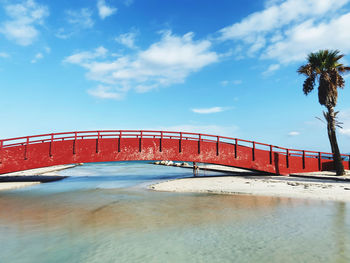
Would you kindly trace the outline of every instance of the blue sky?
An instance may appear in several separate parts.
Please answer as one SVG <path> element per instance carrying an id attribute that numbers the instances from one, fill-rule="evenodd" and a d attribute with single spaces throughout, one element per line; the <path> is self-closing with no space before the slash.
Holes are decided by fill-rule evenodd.
<path id="1" fill-rule="evenodd" d="M 330 151 L 324 123 L 314 117 L 321 117 L 323 108 L 318 104 L 316 91 L 306 97 L 302 92 L 303 77 L 297 75 L 296 70 L 304 62 L 307 53 L 325 48 L 341 50 L 346 56 L 342 62 L 350 65 L 350 0 L 269 0 L 265 1 L 221 0 L 179 0 L 175 1 L 153 0 L 64 0 L 56 1 L 32 0 L 20 1 L 0 0 L 0 84 L 1 94 L 0 115 L 1 121 L 0 138 L 64 131 L 105 129 L 148 129 L 202 132 L 259 141 L 287 147 Z M 339 91 L 338 109 L 344 128 L 338 132 L 341 152 L 350 152 L 350 96 L 349 83 L 344 90 Z"/>

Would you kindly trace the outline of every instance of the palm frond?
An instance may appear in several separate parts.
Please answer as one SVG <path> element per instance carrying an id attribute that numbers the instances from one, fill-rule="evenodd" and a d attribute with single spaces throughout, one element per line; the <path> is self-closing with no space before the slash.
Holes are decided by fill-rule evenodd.
<path id="1" fill-rule="evenodd" d="M 325 124 L 329 123 L 330 119 L 329 113 L 323 111 L 323 116 L 326 121 L 326 123 L 322 118 L 318 117 L 314 117 L 319 120 Z M 336 115 L 340 112 L 338 111 L 339 112 L 335 112 L 335 119 L 334 117 L 335 122 L 335 126 L 339 128 L 343 129 L 342 125 L 343 123 L 339 121 L 338 120 Z"/>
<path id="2" fill-rule="evenodd" d="M 303 74 L 304 75 L 309 76 L 311 75 L 313 70 L 312 69 L 311 65 L 309 64 L 305 64 L 307 65 L 303 65 L 299 67 L 297 71 L 299 74 Z"/>
<path id="3" fill-rule="evenodd" d="M 316 75 L 315 74 L 311 74 L 308 78 L 307 77 L 303 84 L 303 91 L 305 95 L 307 95 L 314 89 L 315 83 L 315 79 Z"/>
<path id="4" fill-rule="evenodd" d="M 316 52 L 309 53 L 307 57 L 307 64 L 300 66 L 297 72 L 306 76 L 306 78 L 303 84 L 303 91 L 305 95 L 309 94 L 314 88 L 317 81 L 319 85 L 318 88 L 318 93 L 319 101 L 321 105 L 330 106 L 334 107 L 337 102 L 338 93 L 337 88 L 345 88 L 345 81 L 341 74 L 342 73 L 350 72 L 350 67 L 344 65 L 338 62 L 343 58 L 345 54 L 341 54 L 339 50 L 320 50 Z"/>
<path id="5" fill-rule="evenodd" d="M 350 72 L 350 67 L 345 66 L 344 67 L 341 63 L 337 68 L 338 71 L 342 73 Z"/>

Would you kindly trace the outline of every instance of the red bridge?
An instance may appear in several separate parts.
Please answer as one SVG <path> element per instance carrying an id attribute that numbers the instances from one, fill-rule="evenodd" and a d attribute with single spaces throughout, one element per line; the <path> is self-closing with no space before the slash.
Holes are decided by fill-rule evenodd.
<path id="1" fill-rule="evenodd" d="M 180 132 L 158 131 L 112 130 L 106 131 L 85 131 L 62 133 L 47 134 L 7 139 L 0 140 L 0 174 L 36 168 L 65 164 L 92 162 L 125 161 L 138 160 L 166 160 L 211 163 L 285 175 L 292 173 L 321 171 L 333 169 L 332 153 L 328 153 L 291 149 L 241 139 L 203 134 Z M 350 155 L 342 155 L 345 169 L 350 169 Z"/>

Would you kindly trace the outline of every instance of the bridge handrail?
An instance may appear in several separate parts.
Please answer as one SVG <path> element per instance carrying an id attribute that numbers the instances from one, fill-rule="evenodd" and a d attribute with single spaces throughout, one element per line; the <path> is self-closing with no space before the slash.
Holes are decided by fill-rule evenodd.
<path id="1" fill-rule="evenodd" d="M 255 148 L 258 146 L 262 146 L 269 147 L 271 151 L 290 156 L 301 156 L 318 158 L 320 156 L 328 155 L 330 159 L 334 155 L 331 153 L 306 150 L 292 149 L 253 141 L 236 138 L 206 134 L 187 132 L 164 131 L 146 130 L 93 130 L 91 131 L 83 131 L 65 132 L 51 133 L 27 136 L 3 139 L 0 140 L 0 149 L 5 148 L 23 145 L 26 145 L 38 143 L 58 141 L 63 141 L 69 139 L 99 138 L 114 136 L 118 138 L 123 137 L 133 138 L 135 137 L 139 138 L 144 137 L 181 139 L 190 140 L 196 140 L 221 143 L 230 143 L 226 141 L 220 141 L 220 139 L 232 141 L 232 144 L 238 144 L 240 142 L 247 143 L 253 145 L 248 147 Z M 350 155 L 346 154 L 341 154 L 341 156 L 350 158 Z M 203 138 L 204 137 L 214 138 L 213 139 Z M 9 142 L 15 142 L 13 143 L 5 144 Z"/>

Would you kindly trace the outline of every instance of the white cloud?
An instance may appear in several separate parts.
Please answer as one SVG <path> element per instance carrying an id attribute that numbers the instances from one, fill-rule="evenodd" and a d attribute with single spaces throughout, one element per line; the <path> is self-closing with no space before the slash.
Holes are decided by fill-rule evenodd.
<path id="1" fill-rule="evenodd" d="M 313 51 L 326 48 L 331 49 L 339 49 L 345 53 L 350 52 L 350 45 L 347 44 L 350 42 L 350 34 L 346 33 L 350 30 L 350 12 L 337 18 L 333 19 L 328 22 L 319 22 L 319 23 L 309 20 L 294 27 L 285 32 L 285 38 L 270 45 L 266 50 L 262 58 L 276 59 L 283 63 L 286 63 L 305 60 L 307 54 Z"/>
<path id="2" fill-rule="evenodd" d="M 339 132 L 344 135 L 349 136 L 350 136 L 350 128 L 342 128 L 344 129 L 339 129 Z"/>
<path id="3" fill-rule="evenodd" d="M 28 1 L 23 1 L 17 4 L 11 4 L 5 5 L 5 12 L 9 19 L 0 24 L 0 33 L 4 35 L 8 39 L 15 42 L 20 45 L 27 46 L 33 43 L 38 36 L 39 32 L 37 28 L 38 25 L 43 25 L 45 17 L 49 16 L 49 12 L 47 6 L 37 4 L 34 0 L 26 0 Z"/>
<path id="4" fill-rule="evenodd" d="M 63 39 L 67 39 L 73 35 L 73 32 L 67 32 L 64 28 L 60 28 L 56 31 L 58 32 L 54 35 L 58 38 Z"/>
<path id="5" fill-rule="evenodd" d="M 92 18 L 92 12 L 87 8 L 83 8 L 79 10 L 67 10 L 66 13 L 66 18 L 68 23 L 78 28 L 80 28 L 85 29 L 93 27 L 94 23 L 94 22 Z"/>
<path id="6" fill-rule="evenodd" d="M 233 84 L 238 85 L 242 84 L 244 82 L 241 80 L 235 80 L 234 79 Z"/>
<path id="7" fill-rule="evenodd" d="M 288 136 L 296 136 L 300 135 L 300 132 L 294 131 L 292 131 L 288 133 Z"/>
<path id="8" fill-rule="evenodd" d="M 42 53 L 37 53 L 34 58 L 34 59 L 31 60 L 31 63 L 35 63 L 39 60 L 43 59 L 44 57 Z"/>
<path id="9" fill-rule="evenodd" d="M 225 87 L 226 86 L 229 84 L 229 81 L 225 80 L 223 81 L 221 81 L 220 84 Z"/>
<path id="10" fill-rule="evenodd" d="M 56 34 L 54 35 L 58 38 L 63 39 L 67 39 L 78 33 L 83 30 L 89 29 L 93 27 L 95 23 L 92 17 L 93 16 L 93 12 L 88 8 L 82 8 L 78 10 L 66 10 L 65 13 L 65 22 L 66 22 L 62 27 L 58 28 Z"/>
<path id="11" fill-rule="evenodd" d="M 239 85 L 243 83 L 243 81 L 241 80 L 235 80 L 231 81 L 225 80 L 220 82 L 221 86 L 225 86 L 224 87 L 229 85 L 230 84 Z"/>
<path id="12" fill-rule="evenodd" d="M 265 77 L 266 76 L 273 74 L 273 72 L 274 72 L 280 68 L 280 65 L 278 64 L 271 64 L 267 69 L 267 70 L 262 73 Z"/>
<path id="13" fill-rule="evenodd" d="M 101 46 L 97 48 L 92 52 L 80 52 L 65 58 L 64 62 L 69 63 L 75 64 L 79 64 L 83 65 L 89 61 L 98 58 L 104 58 L 106 55 L 108 51 L 108 50 Z"/>
<path id="14" fill-rule="evenodd" d="M 10 56 L 8 53 L 4 52 L 0 52 L 0 58 L 9 58 Z"/>
<path id="15" fill-rule="evenodd" d="M 258 56 L 265 59 L 273 59 L 283 63 L 287 63 L 297 61 L 304 60 L 308 52 L 323 48 L 338 48 L 345 52 L 350 51 L 349 40 L 350 37 L 348 33 L 350 27 L 349 18 L 350 13 L 342 15 L 342 9 L 350 0 L 289 0 L 281 1 L 271 0 L 266 2 L 266 8 L 262 11 L 253 13 L 239 22 L 224 28 L 219 31 L 220 35 L 219 39 L 235 41 L 239 45 L 243 44 L 248 56 Z"/>
<path id="16" fill-rule="evenodd" d="M 92 89 L 88 90 L 88 93 L 93 96 L 102 99 L 112 99 L 119 100 L 123 98 L 123 95 L 119 93 L 113 91 L 113 88 L 101 85 L 97 85 L 99 86 L 95 89 Z"/>
<path id="17" fill-rule="evenodd" d="M 190 74 L 199 70 L 208 65 L 218 61 L 219 57 L 216 53 L 210 50 L 211 42 L 207 40 L 194 41 L 192 32 L 182 36 L 176 36 L 171 34 L 171 32 L 164 32 L 160 41 L 153 44 L 147 49 L 142 51 L 138 51 L 133 55 L 127 55 L 119 57 L 116 59 L 112 56 L 107 56 L 107 50 L 102 47 L 92 52 L 80 52 L 65 58 L 64 62 L 76 64 L 88 70 L 86 77 L 97 82 L 102 85 L 108 85 L 116 93 L 123 95 L 129 90 L 133 89 L 137 92 L 146 92 L 150 90 L 171 85 L 177 83 L 182 83 Z"/>
<path id="18" fill-rule="evenodd" d="M 206 114 L 217 113 L 222 112 L 228 109 L 229 108 L 219 107 L 212 107 L 210 108 L 199 108 L 191 109 L 192 112 L 200 114 Z"/>
<path id="19" fill-rule="evenodd" d="M 222 39 L 230 39 L 245 38 L 246 41 L 251 42 L 261 35 L 255 35 L 261 33 L 266 33 L 279 28 L 292 22 L 315 16 L 321 16 L 327 13 L 338 9 L 344 6 L 349 0 L 288 0 L 281 3 L 276 3 L 266 8 L 265 10 L 251 14 L 240 22 L 224 28 L 220 30 Z"/>
<path id="20" fill-rule="evenodd" d="M 128 33 L 122 34 L 115 38 L 116 41 L 121 44 L 127 47 L 132 49 L 136 47 L 135 44 L 136 33 L 134 32 L 130 32 Z"/>
<path id="21" fill-rule="evenodd" d="M 117 12 L 117 8 L 107 6 L 105 0 L 98 0 L 97 3 L 98 12 L 101 19 L 105 19 L 107 17 L 112 15 Z"/>
<path id="22" fill-rule="evenodd" d="M 340 111 L 337 117 L 338 117 L 338 121 L 342 122 L 343 123 L 342 126 L 344 128 L 340 128 L 338 129 L 339 133 L 344 135 L 350 137 L 350 109 L 345 109 Z"/>

